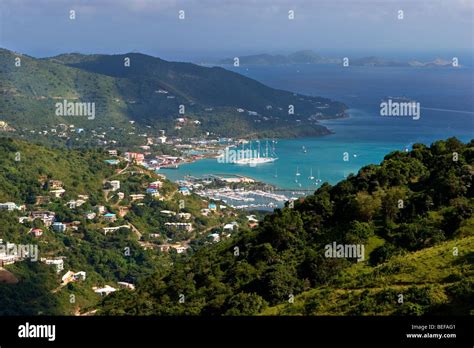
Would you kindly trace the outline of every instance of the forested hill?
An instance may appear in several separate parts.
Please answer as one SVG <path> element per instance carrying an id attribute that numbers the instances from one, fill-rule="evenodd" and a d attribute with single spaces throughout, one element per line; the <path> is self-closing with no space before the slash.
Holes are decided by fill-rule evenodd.
<path id="1" fill-rule="evenodd" d="M 168 274 L 154 275 L 141 282 L 134 293 L 119 292 L 105 298 L 98 314 L 160 315 L 189 314 L 216 315 L 294 314 L 372 314 L 379 315 L 402 314 L 472 314 L 474 299 L 473 248 L 474 244 L 473 185 L 474 140 L 465 145 L 453 138 L 444 141 L 437 141 L 429 147 L 416 143 L 411 152 L 395 152 L 388 154 L 380 165 L 370 165 L 334 186 L 325 184 L 312 195 L 294 203 L 293 210 L 288 206 L 266 217 L 256 230 L 243 232 L 237 237 L 200 250 L 189 261 L 176 263 Z M 327 257 L 326 246 L 333 243 L 364 246 L 364 260 L 345 257 Z"/>
<path id="2" fill-rule="evenodd" d="M 343 117 L 346 109 L 344 104 L 323 98 L 303 95 L 271 88 L 244 76 L 218 67 L 210 68 L 188 63 L 170 62 L 144 54 L 132 53 L 117 55 L 97 55 L 65 54 L 49 58 L 39 59 L 0 48 L 0 77 L 2 81 L 0 92 L 1 118 L 15 128 L 30 127 L 63 123 L 89 128 L 100 126 L 121 126 L 132 120 L 142 125 L 149 125 L 156 129 L 164 129 L 172 133 L 178 133 L 175 128 L 177 118 L 184 117 L 201 122 L 195 134 L 210 132 L 222 136 L 242 136 L 254 133 L 271 136 L 320 135 L 329 133 L 328 129 L 318 123 L 318 119 Z M 59 116 L 55 113 L 55 104 L 62 101 L 95 103 L 96 118 Z"/>

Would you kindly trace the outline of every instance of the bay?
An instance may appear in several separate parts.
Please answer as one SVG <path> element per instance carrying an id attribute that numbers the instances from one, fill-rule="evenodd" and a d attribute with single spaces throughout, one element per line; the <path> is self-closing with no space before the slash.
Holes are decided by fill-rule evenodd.
<path id="1" fill-rule="evenodd" d="M 207 159 L 183 165 L 179 169 L 160 171 L 173 181 L 188 175 L 200 176 L 210 174 L 234 174 L 248 176 L 289 190 L 314 190 L 319 186 L 309 179 L 311 175 L 324 181 L 334 184 L 368 164 L 379 164 L 390 151 L 409 149 L 415 143 L 430 144 L 434 141 L 454 136 L 463 141 L 471 141 L 474 133 L 474 73 L 471 67 L 455 68 L 422 68 L 356 67 L 346 68 L 331 66 L 305 65 L 286 66 L 249 66 L 230 69 L 273 87 L 309 95 L 322 96 L 341 101 L 348 105 L 350 118 L 321 122 L 335 133 L 324 137 L 289 139 L 280 139 L 276 145 L 277 161 L 253 167 L 219 163 L 214 159 Z M 408 117 L 380 117 L 380 102 L 389 97 L 406 97 L 421 104 L 421 116 L 418 121 Z M 301 149 L 306 148 L 306 153 Z"/>

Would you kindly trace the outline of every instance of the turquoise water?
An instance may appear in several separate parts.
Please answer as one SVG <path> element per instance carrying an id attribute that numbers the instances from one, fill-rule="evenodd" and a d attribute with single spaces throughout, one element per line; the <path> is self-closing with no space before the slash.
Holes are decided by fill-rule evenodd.
<path id="1" fill-rule="evenodd" d="M 383 68 L 359 67 L 348 70 L 338 68 L 302 65 L 297 67 L 250 67 L 244 74 L 273 87 L 311 95 L 318 95 L 344 101 L 350 108 L 350 119 L 326 121 L 322 122 L 336 134 L 315 138 L 287 139 L 278 140 L 276 151 L 279 159 L 275 162 L 254 167 L 218 163 L 215 159 L 208 159 L 181 166 L 178 170 L 160 170 L 171 180 L 181 179 L 186 175 L 199 176 L 209 174 L 237 174 L 247 176 L 288 189 L 314 189 L 318 187 L 309 179 L 311 168 L 314 177 L 318 178 L 318 169 L 320 179 L 335 184 L 351 173 L 356 173 L 362 166 L 373 163 L 379 164 L 385 155 L 391 151 L 408 149 L 415 143 L 429 144 L 436 140 L 456 136 L 465 142 L 474 138 L 474 99 L 473 72 L 472 68 L 454 69 Z M 380 100 L 389 96 L 410 98 L 421 103 L 421 118 L 416 121 L 409 118 L 380 117 Z M 295 183 L 297 167 L 301 174 Z M 344 161 L 344 152 L 348 153 L 348 161 Z M 442 109 L 454 111 L 440 111 L 431 109 Z M 308 150 L 305 154 L 302 149 L 303 146 Z"/>

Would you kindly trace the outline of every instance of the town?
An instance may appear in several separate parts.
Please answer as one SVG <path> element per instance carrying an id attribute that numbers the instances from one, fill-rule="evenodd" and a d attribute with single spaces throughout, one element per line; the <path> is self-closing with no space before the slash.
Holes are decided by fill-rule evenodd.
<path id="1" fill-rule="evenodd" d="M 258 226 L 259 219 L 255 214 L 228 203 L 233 200 L 252 200 L 243 188 L 250 186 L 255 194 L 282 202 L 286 197 L 262 191 L 271 189 L 265 184 L 256 182 L 250 178 L 209 176 L 199 179 L 190 177 L 175 183 L 169 181 L 160 169 L 174 166 L 212 154 L 224 146 L 218 141 L 200 142 L 191 149 L 205 151 L 206 155 L 184 154 L 183 150 L 191 148 L 175 140 L 169 141 L 162 130 L 158 138 L 159 143 L 174 146 L 175 151 L 180 151 L 179 155 L 157 154 L 152 149 L 156 139 L 147 138 L 147 145 L 139 146 L 140 152 L 122 151 L 115 148 L 104 150 L 104 162 L 111 172 L 110 176 L 102 180 L 100 200 L 93 194 L 86 192 L 72 194 L 70 188 L 60 179 L 43 175 L 36 178 L 42 194 L 34 196 L 34 202 L 0 202 L 0 213 L 16 217 L 18 226 L 23 226 L 26 232 L 39 246 L 39 262 L 54 268 L 59 280 L 54 292 L 58 292 L 69 284 L 85 282 L 89 273 L 77 266 L 73 268 L 69 265 L 67 256 L 49 246 L 50 242 L 41 242 L 48 236 L 74 236 L 82 239 L 84 229 L 95 231 L 106 238 L 123 233 L 133 236 L 143 250 L 172 257 L 191 253 L 203 246 L 219 242 L 229 238 L 243 228 L 249 230 Z M 6 274 L 5 266 L 28 260 L 32 261 L 30 255 L 15 253 L 15 243 L 0 240 L 0 261 L 1 278 L 16 283 L 15 277 Z M 122 289 L 133 291 L 135 284 L 127 279 L 116 279 L 105 283 L 93 283 L 90 289 L 100 297 Z M 139 216 L 143 212 L 153 216 L 145 225 Z M 252 208 L 260 208 L 256 203 Z"/>

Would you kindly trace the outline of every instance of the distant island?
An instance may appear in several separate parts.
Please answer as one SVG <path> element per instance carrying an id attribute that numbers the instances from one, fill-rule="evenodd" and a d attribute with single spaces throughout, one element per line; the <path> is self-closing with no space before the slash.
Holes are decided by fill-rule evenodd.
<path id="1" fill-rule="evenodd" d="M 303 64 L 325 64 L 332 65 L 343 64 L 344 57 L 324 57 L 310 50 L 302 50 L 286 55 L 278 54 L 274 55 L 268 54 L 260 54 L 243 56 L 237 57 L 239 60 L 239 64 L 246 65 L 280 65 Z M 387 59 L 375 56 L 367 56 L 369 57 L 353 58 L 349 57 L 349 65 L 354 66 L 394 67 L 453 67 L 453 61 L 439 58 L 431 61 L 423 62 L 416 60 L 401 61 L 397 60 Z M 236 57 L 233 57 L 219 60 L 213 63 L 220 65 L 233 65 Z"/>

